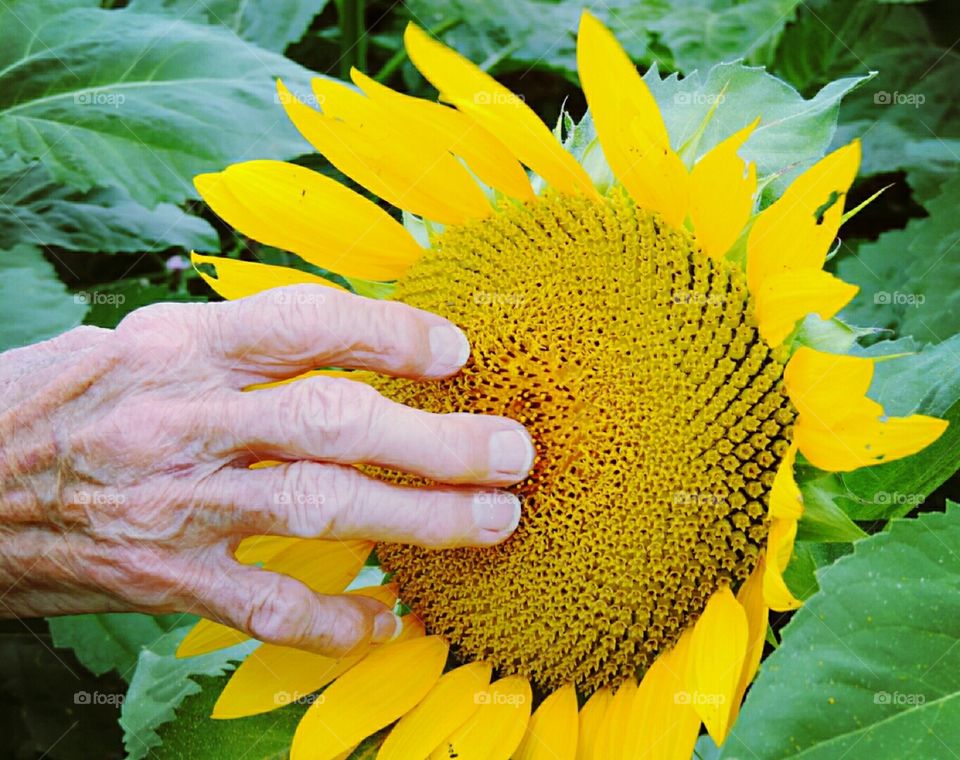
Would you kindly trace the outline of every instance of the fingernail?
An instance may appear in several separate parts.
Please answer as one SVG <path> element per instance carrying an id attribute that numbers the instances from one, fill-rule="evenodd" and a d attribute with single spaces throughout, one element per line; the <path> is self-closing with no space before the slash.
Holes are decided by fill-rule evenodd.
<path id="1" fill-rule="evenodd" d="M 470 346 L 466 335 L 457 327 L 450 325 L 441 325 L 430 328 L 429 337 L 429 343 L 432 357 L 432 361 L 427 371 L 428 376 L 446 376 L 454 373 L 462 367 L 469 357 L 470 353 Z"/>
<path id="2" fill-rule="evenodd" d="M 377 615 L 374 620 L 373 633 L 371 639 L 372 643 L 386 643 L 394 640 L 398 638 L 403 628 L 403 622 L 401 618 L 392 612 L 384 612 Z"/>
<path id="3" fill-rule="evenodd" d="M 519 524 L 521 513 L 521 503 L 515 495 L 507 492 L 485 492 L 475 495 L 473 502 L 473 512 L 475 524 L 481 529 L 505 533 L 512 533 Z"/>
<path id="4" fill-rule="evenodd" d="M 535 449 L 527 433 L 519 430 L 514 429 L 498 432 L 492 435 L 489 444 L 491 473 L 506 476 L 518 480 L 525 478 L 529 473 L 535 457 Z"/>

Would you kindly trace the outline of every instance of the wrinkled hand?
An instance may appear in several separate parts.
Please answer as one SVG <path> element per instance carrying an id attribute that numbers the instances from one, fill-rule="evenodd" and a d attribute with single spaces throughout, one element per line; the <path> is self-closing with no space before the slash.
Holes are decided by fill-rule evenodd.
<path id="1" fill-rule="evenodd" d="M 456 373 L 470 352 L 463 333 L 445 320 L 398 303 L 368 300 L 315 285 L 273 290 L 229 304 L 158 304 L 130 314 L 115 331 L 81 327 L 48 342 L 0 354 L 0 615 L 26 616 L 119 610 L 194 611 L 266 641 L 336 654 L 394 636 L 398 619 L 381 603 L 359 595 L 319 596 L 294 578 L 237 563 L 233 553 L 243 537 L 259 534 L 338 539 L 362 538 L 440 547 L 493 544 L 504 540 L 518 525 L 520 504 L 513 496 L 490 490 L 524 479 L 533 461 L 533 447 L 523 427 L 512 420 L 475 415 L 434 415 L 387 400 L 367 385 L 344 378 L 315 376 L 277 387 L 241 392 L 246 386 L 290 377 L 323 366 L 351 367 L 411 378 L 438 378 Z M 358 462 L 379 465 L 462 487 L 407 488 L 376 481 L 350 466 Z M 250 463 L 266 459 L 282 460 L 280 467 L 249 469 Z"/>

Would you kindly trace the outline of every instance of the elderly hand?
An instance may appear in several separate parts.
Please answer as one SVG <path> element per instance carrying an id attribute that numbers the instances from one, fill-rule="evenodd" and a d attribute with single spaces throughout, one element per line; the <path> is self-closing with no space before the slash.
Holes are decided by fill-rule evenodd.
<path id="1" fill-rule="evenodd" d="M 457 372 L 470 353 L 465 335 L 446 320 L 399 303 L 370 300 L 321 287 L 305 285 L 273 290 L 229 304 L 158 304 L 130 314 L 115 331 L 81 327 L 50 341 L 0 354 L 0 615 L 21 616 L 128 610 L 151 612 L 195 611 L 266 641 L 336 654 L 393 637 L 398 621 L 385 605 L 360 595 L 320 596 L 295 579 L 236 562 L 233 552 L 243 537 L 259 534 L 336 539 L 362 538 L 440 547 L 496 544 L 517 527 L 521 506 L 514 496 L 490 490 L 523 480 L 532 465 L 535 450 L 524 428 L 513 420 L 476 415 L 434 415 L 391 402 L 363 383 L 319 375 L 272 388 L 241 392 L 245 386 L 286 378 L 323 366 L 358 368 L 411 378 L 440 378 Z M 359 463 L 379 465 L 461 487 L 406 488 L 376 481 L 350 466 Z M 249 469 L 250 463 L 266 459 L 282 460 L 280 467 Z"/>

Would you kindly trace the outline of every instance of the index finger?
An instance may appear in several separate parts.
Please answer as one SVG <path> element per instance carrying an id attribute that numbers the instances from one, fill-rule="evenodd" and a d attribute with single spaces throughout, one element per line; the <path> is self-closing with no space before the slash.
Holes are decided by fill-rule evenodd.
<path id="1" fill-rule="evenodd" d="M 449 376 L 459 370 L 469 357 L 469 342 L 461 330 L 446 319 L 401 303 L 367 298 L 319 285 L 303 284 L 271 289 L 246 298 L 214 305 L 207 313 L 212 323 L 205 326 L 211 350 L 229 363 L 232 371 L 261 378 L 287 378 L 315 368 L 328 366 L 368 370 L 401 377 L 430 379 Z"/>

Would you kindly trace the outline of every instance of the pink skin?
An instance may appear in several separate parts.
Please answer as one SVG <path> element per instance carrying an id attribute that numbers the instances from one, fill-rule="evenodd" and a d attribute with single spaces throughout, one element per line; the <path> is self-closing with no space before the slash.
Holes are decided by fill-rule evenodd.
<path id="1" fill-rule="evenodd" d="M 281 288 L 230 303 L 154 305 L 131 314 L 114 331 L 81 327 L 50 341 L 0 354 L 0 617 L 131 610 L 150 612 L 192 611 L 237 628 L 261 640 L 336 655 L 393 637 L 398 619 L 381 603 L 358 595 L 321 596 L 291 577 L 239 564 L 232 554 L 244 536 L 264 534 L 318 538 L 387 540 L 438 548 L 499 543 L 514 532 L 520 507 L 514 496 L 495 490 L 525 478 L 535 455 L 527 432 L 513 420 L 477 415 L 434 415 L 390 402 L 366 385 L 348 379 L 317 377 L 270 389 L 241 392 L 245 386 L 291 377 L 318 366 L 348 367 L 425 380 L 455 374 L 470 352 L 464 335 L 447 321 L 398 303 L 373 301 L 315 285 Z M 415 489 L 379 483 L 349 465 L 373 463 L 457 485 Z M 282 466 L 250 470 L 248 464 L 261 459 L 280 459 Z"/>

